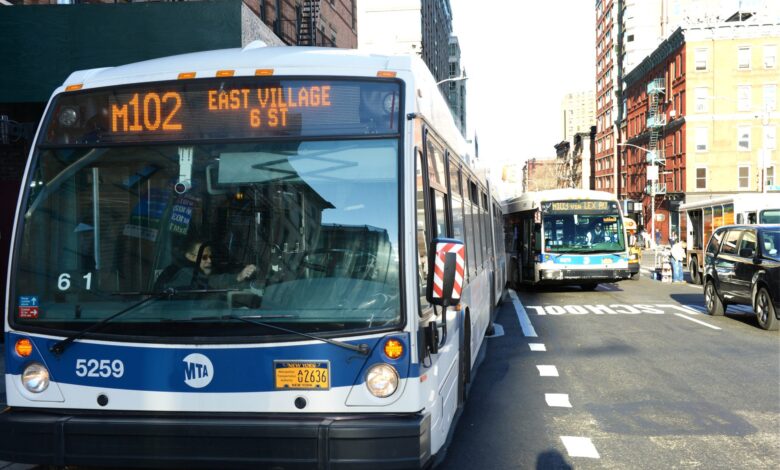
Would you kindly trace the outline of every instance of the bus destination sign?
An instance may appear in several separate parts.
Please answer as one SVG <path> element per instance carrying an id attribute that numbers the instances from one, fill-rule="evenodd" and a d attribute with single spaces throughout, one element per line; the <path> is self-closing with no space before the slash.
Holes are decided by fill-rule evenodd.
<path id="1" fill-rule="evenodd" d="M 616 202 L 597 200 L 572 200 L 570 201 L 554 201 L 542 204 L 542 212 L 547 213 L 589 214 L 598 213 L 617 213 L 618 209 Z"/>
<path id="2" fill-rule="evenodd" d="M 270 137 L 322 136 L 335 135 L 397 133 L 400 119 L 400 86 L 390 81 L 318 80 L 272 80 L 265 78 L 239 78 L 170 82 L 63 94 L 59 96 L 46 135 L 46 144 L 82 144 L 159 141 L 176 141 Z"/>

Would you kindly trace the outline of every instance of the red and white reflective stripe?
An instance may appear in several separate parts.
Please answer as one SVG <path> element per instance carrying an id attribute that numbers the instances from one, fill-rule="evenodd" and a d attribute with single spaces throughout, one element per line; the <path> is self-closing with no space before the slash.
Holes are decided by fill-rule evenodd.
<path id="1" fill-rule="evenodd" d="M 443 294 L 443 274 L 445 263 L 445 258 L 447 253 L 456 253 L 456 259 L 455 279 L 453 287 L 452 299 L 460 299 L 463 285 L 465 268 L 465 247 L 463 244 L 443 243 L 437 243 L 436 256 L 433 280 L 433 298 L 442 298 Z"/>

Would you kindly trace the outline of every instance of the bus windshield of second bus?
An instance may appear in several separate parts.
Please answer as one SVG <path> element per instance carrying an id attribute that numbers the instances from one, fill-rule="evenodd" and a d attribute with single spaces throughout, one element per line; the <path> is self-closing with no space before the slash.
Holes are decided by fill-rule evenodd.
<path id="1" fill-rule="evenodd" d="M 576 200 L 542 202 L 541 211 L 543 215 L 543 227 L 545 251 L 551 253 L 608 253 L 625 251 L 625 241 L 621 215 L 617 203 L 608 201 Z"/>
<path id="2" fill-rule="evenodd" d="M 298 80 L 289 82 L 238 79 L 186 84 L 141 85 L 130 89 L 63 94 L 53 105 L 30 171 L 30 188 L 23 206 L 13 288 L 15 327 L 77 333 L 146 297 L 173 287 L 180 294 L 142 305 L 106 324 L 101 333 L 132 336 L 205 337 L 256 335 L 258 327 L 231 320 L 230 315 L 255 315 L 303 331 L 325 333 L 396 327 L 401 324 L 399 235 L 399 210 L 399 116 L 400 86 L 395 82 Z M 251 278 L 239 275 L 246 266 L 254 267 Z M 331 108 L 326 115 L 319 112 L 325 105 Z"/>

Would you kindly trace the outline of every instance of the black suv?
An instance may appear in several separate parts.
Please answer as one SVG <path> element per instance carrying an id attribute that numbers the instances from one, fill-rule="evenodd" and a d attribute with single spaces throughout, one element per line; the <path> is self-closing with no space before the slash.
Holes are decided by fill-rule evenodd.
<path id="1" fill-rule="evenodd" d="M 739 225 L 719 227 L 710 239 L 706 249 L 705 262 L 704 292 L 706 308 L 711 315 L 723 315 L 729 303 L 752 305 L 760 326 L 767 330 L 777 330 L 780 323 L 780 224 L 768 224 L 766 225 Z"/>

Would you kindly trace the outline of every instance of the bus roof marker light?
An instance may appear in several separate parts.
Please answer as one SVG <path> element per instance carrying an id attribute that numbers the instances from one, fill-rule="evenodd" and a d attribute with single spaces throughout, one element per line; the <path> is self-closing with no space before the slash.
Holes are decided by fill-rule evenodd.
<path id="1" fill-rule="evenodd" d="M 83 88 L 83 84 L 79 83 L 79 84 L 68 85 L 66 88 L 66 91 L 75 91 L 80 90 Z"/>
<path id="2" fill-rule="evenodd" d="M 377 72 L 377 77 L 384 78 L 395 78 L 397 74 L 395 71 L 391 71 L 383 70 Z"/>
<path id="3" fill-rule="evenodd" d="M 389 359 L 394 360 L 398 359 L 402 356 L 404 351 L 404 347 L 402 342 L 396 339 L 388 339 L 384 345 L 384 353 Z"/>
<path id="4" fill-rule="evenodd" d="M 178 79 L 191 79 L 196 77 L 196 72 L 183 72 L 178 74 Z"/>
<path id="5" fill-rule="evenodd" d="M 216 72 L 216 76 L 219 77 L 233 77 L 235 72 L 234 70 L 220 70 Z"/>
<path id="6" fill-rule="evenodd" d="M 256 69 L 255 74 L 255 76 L 272 76 L 274 73 L 274 69 Z"/>
<path id="7" fill-rule="evenodd" d="M 31 342 L 28 338 L 23 338 L 18 340 L 15 344 L 15 351 L 18 356 L 23 357 L 29 357 L 33 351 L 33 347 Z"/>

